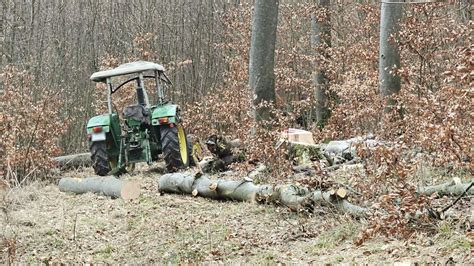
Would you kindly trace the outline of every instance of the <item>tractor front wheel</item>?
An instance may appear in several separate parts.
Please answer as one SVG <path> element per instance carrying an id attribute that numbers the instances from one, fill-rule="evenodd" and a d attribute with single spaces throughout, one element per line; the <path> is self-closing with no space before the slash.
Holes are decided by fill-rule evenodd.
<path id="1" fill-rule="evenodd" d="M 171 128 L 168 124 L 160 128 L 161 140 L 162 149 L 167 169 L 170 170 L 180 169 L 188 167 L 189 163 L 189 155 L 186 135 L 184 129 L 181 125 L 175 125 Z"/>
<path id="2" fill-rule="evenodd" d="M 108 174 L 111 171 L 108 159 L 108 155 L 106 149 L 106 142 L 104 141 L 99 141 L 97 142 L 92 142 L 90 146 L 92 165 L 95 173 L 100 176 L 104 176 Z"/>

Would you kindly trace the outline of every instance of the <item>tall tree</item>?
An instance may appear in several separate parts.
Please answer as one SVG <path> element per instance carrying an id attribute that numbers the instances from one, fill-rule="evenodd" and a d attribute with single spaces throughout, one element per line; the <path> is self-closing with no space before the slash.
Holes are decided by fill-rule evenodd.
<path id="1" fill-rule="evenodd" d="M 315 96 L 316 104 L 315 108 L 316 114 L 316 120 L 319 125 L 324 125 L 325 121 L 328 119 L 330 112 L 328 105 L 329 100 L 328 93 L 328 79 L 324 67 L 324 63 L 320 63 L 328 59 L 327 48 L 331 46 L 331 30 L 329 10 L 330 4 L 330 0 L 318 0 L 318 15 L 312 14 L 311 21 L 311 45 L 318 50 L 317 54 L 318 58 L 313 74 L 313 84 L 315 88 Z"/>
<path id="2" fill-rule="evenodd" d="M 271 102 L 275 102 L 275 89 L 274 60 L 278 14 L 278 10 L 279 0 L 256 0 L 255 2 L 251 41 L 249 65 L 249 84 L 254 93 L 254 100 L 253 102 L 255 109 L 254 115 L 257 122 L 270 119 L 270 108 L 259 106 L 263 101 Z"/>
<path id="3" fill-rule="evenodd" d="M 380 32 L 379 59 L 379 76 L 380 92 L 383 96 L 387 96 L 399 92 L 401 87 L 400 77 L 394 74 L 392 70 L 400 68 L 400 56 L 397 43 L 392 38 L 392 36 L 396 38 L 399 30 L 399 21 L 402 16 L 402 5 L 399 0 L 386 0 L 381 3 Z"/>

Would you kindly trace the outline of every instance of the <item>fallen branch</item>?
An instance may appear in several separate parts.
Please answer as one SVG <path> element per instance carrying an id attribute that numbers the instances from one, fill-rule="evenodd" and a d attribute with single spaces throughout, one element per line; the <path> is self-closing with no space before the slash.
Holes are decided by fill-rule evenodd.
<path id="1" fill-rule="evenodd" d="M 81 154 L 76 154 L 61 156 L 53 158 L 53 160 L 57 162 L 60 169 L 64 170 L 65 169 L 84 167 L 90 166 L 92 163 L 91 158 L 91 154 L 89 153 L 79 153 Z"/>
<path id="2" fill-rule="evenodd" d="M 417 193 L 425 195 L 431 195 L 436 193 L 440 196 L 448 195 L 449 196 L 459 196 L 465 192 L 465 195 L 474 195 L 474 188 L 470 187 L 473 181 L 462 183 L 459 178 L 454 178 L 452 181 L 445 183 L 437 185 L 427 186 L 418 188 Z"/>
<path id="3" fill-rule="evenodd" d="M 440 211 L 443 213 L 445 212 L 455 205 L 461 198 L 465 196 L 468 191 L 474 186 L 474 180 L 459 197 L 453 202 L 449 205 L 442 209 L 444 210 Z"/>
<path id="4" fill-rule="evenodd" d="M 349 203 L 346 198 L 347 193 L 339 192 L 334 193 L 326 192 L 320 190 L 312 191 L 293 185 L 283 185 L 279 186 L 265 185 L 256 185 L 249 179 L 241 181 L 234 181 L 219 179 L 212 180 L 205 176 L 195 177 L 188 173 L 173 173 L 166 174 L 158 178 L 159 191 L 165 193 L 191 194 L 194 196 L 201 196 L 207 198 L 225 200 L 231 200 L 255 202 L 264 202 L 279 203 L 295 211 L 306 209 L 312 210 L 316 205 L 329 206 L 335 207 L 344 212 L 359 217 L 367 215 L 367 209 Z"/>
<path id="5" fill-rule="evenodd" d="M 117 179 L 112 176 L 99 177 L 98 175 L 93 177 L 81 178 L 75 178 L 67 177 L 61 178 L 58 185 L 60 191 L 65 192 L 70 192 L 74 193 L 79 194 L 90 192 L 98 194 L 102 194 L 114 198 L 121 198 L 126 200 L 138 198 L 140 194 L 140 186 L 138 182 L 130 181 L 125 181 Z"/>

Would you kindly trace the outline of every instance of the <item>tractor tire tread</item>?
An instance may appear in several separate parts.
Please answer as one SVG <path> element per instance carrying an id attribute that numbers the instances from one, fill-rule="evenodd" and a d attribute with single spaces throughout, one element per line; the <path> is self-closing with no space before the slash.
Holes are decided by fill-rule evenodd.
<path id="1" fill-rule="evenodd" d="M 177 127 L 169 127 L 165 126 L 161 128 L 161 141 L 164 158 L 166 164 L 166 168 L 171 171 L 178 169 L 182 169 L 187 166 L 183 164 L 180 153 L 178 134 L 178 130 Z"/>
<path id="2" fill-rule="evenodd" d="M 111 171 L 108 159 L 108 155 L 106 149 L 106 145 L 105 141 L 101 141 L 97 142 L 93 142 L 90 146 L 92 165 L 95 173 L 100 176 L 105 176 Z"/>

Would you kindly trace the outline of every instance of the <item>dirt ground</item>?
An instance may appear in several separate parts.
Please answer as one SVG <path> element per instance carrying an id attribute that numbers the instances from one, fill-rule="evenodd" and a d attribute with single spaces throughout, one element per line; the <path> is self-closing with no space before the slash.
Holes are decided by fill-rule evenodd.
<path id="1" fill-rule="evenodd" d="M 312 214 L 290 212 L 281 206 L 251 204 L 251 203 L 213 201 L 202 198 L 183 195 L 158 195 L 156 179 L 160 176 L 156 172 L 139 169 L 136 175 L 123 177 L 142 180 L 142 194 L 137 200 L 127 201 L 92 194 L 76 195 L 59 192 L 56 183 L 44 184 L 36 183 L 12 190 L 3 204 L 1 218 L 0 264 L 10 262 L 19 263 L 131 263 L 135 264 L 150 263 L 198 263 L 202 262 L 263 264 L 272 263 L 354 263 L 362 264 L 423 263 L 429 262 L 474 265 L 474 242 L 471 225 L 465 223 L 466 219 L 473 216 L 473 197 L 464 199 L 455 219 L 430 225 L 434 232 L 417 234 L 406 240 L 375 238 L 358 247 L 352 243 L 365 223 L 324 207 Z M 62 176 L 82 176 L 93 175 L 90 170 L 68 172 Z"/>

